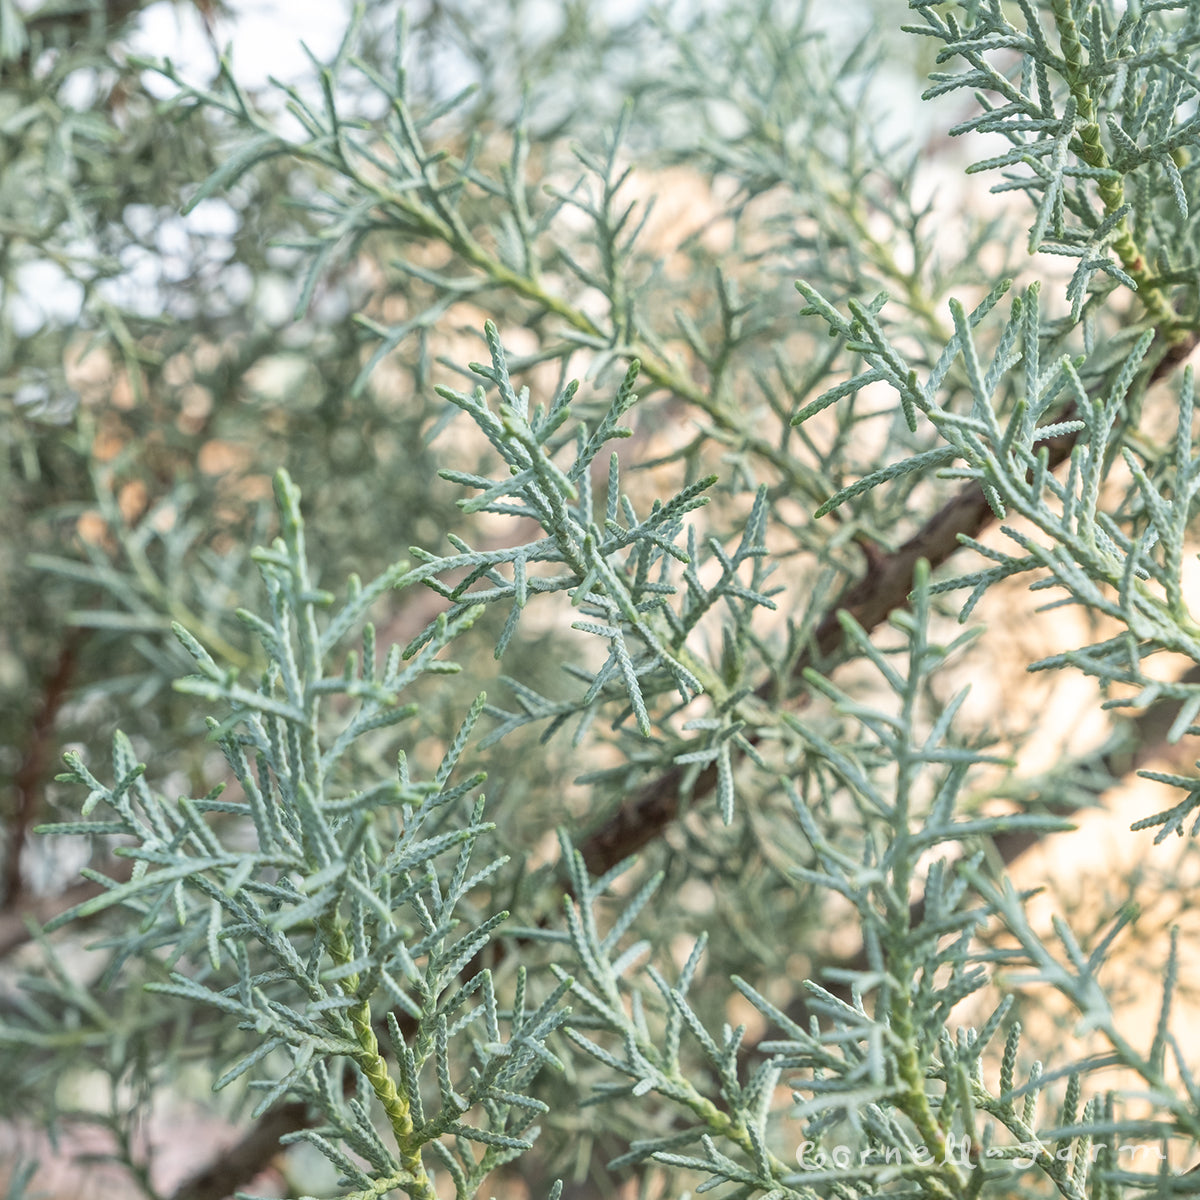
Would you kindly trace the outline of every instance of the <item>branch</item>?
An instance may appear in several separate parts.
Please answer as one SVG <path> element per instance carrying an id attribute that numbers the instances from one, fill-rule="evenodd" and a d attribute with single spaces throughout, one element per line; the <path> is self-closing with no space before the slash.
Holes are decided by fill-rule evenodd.
<path id="1" fill-rule="evenodd" d="M 76 669 L 78 652 L 83 636 L 82 629 L 76 628 L 66 632 L 53 668 L 43 687 L 41 701 L 28 733 L 25 753 L 13 777 L 14 804 L 6 823 L 7 842 L 3 874 L 3 890 L 0 906 L 9 910 L 14 907 L 21 892 L 21 858 L 30 826 L 34 823 L 43 793 L 48 764 L 51 757 L 54 723 L 65 700 Z"/>
<path id="2" fill-rule="evenodd" d="M 287 1102 L 269 1111 L 256 1121 L 238 1142 L 217 1154 L 212 1160 L 180 1185 L 172 1195 L 171 1200 L 225 1200 L 269 1165 L 271 1159 L 281 1152 L 280 1137 L 313 1123 L 308 1105 L 298 1102 Z"/>

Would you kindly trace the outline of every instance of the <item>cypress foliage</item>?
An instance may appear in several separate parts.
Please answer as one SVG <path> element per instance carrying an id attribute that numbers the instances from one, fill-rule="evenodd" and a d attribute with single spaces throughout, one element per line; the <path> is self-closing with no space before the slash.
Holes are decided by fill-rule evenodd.
<path id="1" fill-rule="evenodd" d="M 1186 929 L 1153 947 L 1163 981 L 1153 1030 L 1125 1019 L 1106 963 L 1137 930 L 1138 879 L 1095 928 L 1042 922 L 1007 870 L 1021 851 L 1096 803 L 1152 742 L 1200 734 L 1200 636 L 1187 583 L 1199 473 L 1190 354 L 1200 336 L 1196 227 L 1200 6 L 1179 0 L 879 4 L 870 36 L 820 26 L 824 7 L 739 1 L 613 18 L 602 5 L 562 4 L 550 25 L 526 3 L 355 7 L 338 50 L 304 81 L 247 88 L 227 55 L 208 77 L 128 52 L 137 5 L 26 12 L 0 0 L 0 123 L 6 505 L 19 519 L 4 540 L 6 816 L 0 1112 L 62 1138 L 98 1126 L 128 1195 L 194 1200 L 240 1194 L 280 1150 L 289 1195 L 355 1198 L 718 1194 L 774 1200 L 1051 1195 L 1071 1200 L 1194 1190 L 1177 1172 L 1200 1137 L 1194 1048 L 1172 1017 L 1188 957 Z M 1059 715 L 1029 710 L 1010 731 L 981 736 L 955 683 L 996 637 L 978 618 L 1016 582 L 1087 615 L 1088 638 L 1023 666 L 1089 677 L 1126 741 L 1034 774 L 1021 766 L 1020 743 Z M 201 1079 L 239 1140 L 187 1178 L 170 1177 L 144 1123 Z M 1200 783 L 1193 774 L 1146 770 L 1172 797 L 1127 834 L 1146 843 L 1200 831 Z M 926 201 L 958 171 L 936 143 L 949 133 L 1006 203 Z M 932 112 L 929 144 L 890 142 L 899 87 Z M 14 1155 L 7 1195 L 36 1195 L 36 1161 Z M 840 920 L 859 949 L 838 959 L 828 932 Z M 1044 1033 L 1049 1012 L 1065 1012 L 1069 1037 Z"/>

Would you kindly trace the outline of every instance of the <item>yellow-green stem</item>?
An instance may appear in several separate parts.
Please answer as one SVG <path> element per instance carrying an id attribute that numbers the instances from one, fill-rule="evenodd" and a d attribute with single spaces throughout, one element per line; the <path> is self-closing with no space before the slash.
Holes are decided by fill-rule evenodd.
<path id="1" fill-rule="evenodd" d="M 926 1149 L 942 1172 L 928 1177 L 931 1188 L 940 1196 L 957 1198 L 963 1195 L 964 1183 L 957 1165 L 949 1157 L 946 1134 L 934 1115 L 926 1090 L 924 1074 L 916 1050 L 917 1040 L 910 997 L 903 989 L 897 989 L 891 1005 L 890 1022 L 892 1033 L 898 1043 L 897 1070 L 903 1091 L 898 1104 L 914 1125 Z"/>
<path id="2" fill-rule="evenodd" d="M 363 1000 L 349 1009 L 348 1014 L 359 1050 L 354 1056 L 355 1062 L 370 1084 L 384 1111 L 396 1141 L 402 1166 L 410 1179 L 402 1183 L 411 1200 L 437 1200 L 436 1192 L 423 1164 L 419 1144 L 415 1140 L 410 1100 L 399 1092 L 380 1049 L 372 1024 L 372 1016 L 369 1001 Z M 341 966 L 351 961 L 352 951 L 343 928 L 335 918 L 327 918 L 321 925 L 331 957 Z M 344 978 L 341 984 L 348 994 L 356 991 L 359 984 L 358 976 L 354 974 Z"/>
<path id="3" fill-rule="evenodd" d="M 1088 165 L 1102 172 L 1112 172 L 1112 165 L 1101 141 L 1095 106 L 1087 83 L 1083 77 L 1083 48 L 1077 25 L 1071 13 L 1070 0 L 1052 0 L 1052 10 L 1059 37 L 1065 68 L 1065 78 L 1075 102 L 1078 120 L 1076 131 L 1078 142 L 1072 147 Z M 1154 282 L 1126 214 L 1120 218 L 1112 245 L 1124 269 L 1137 285 L 1139 299 L 1162 336 L 1170 343 L 1177 343 L 1187 337 L 1187 331 L 1180 326 L 1176 312 L 1161 287 Z M 1107 216 L 1111 216 L 1125 204 L 1124 182 L 1105 174 L 1099 178 L 1097 188 Z"/>

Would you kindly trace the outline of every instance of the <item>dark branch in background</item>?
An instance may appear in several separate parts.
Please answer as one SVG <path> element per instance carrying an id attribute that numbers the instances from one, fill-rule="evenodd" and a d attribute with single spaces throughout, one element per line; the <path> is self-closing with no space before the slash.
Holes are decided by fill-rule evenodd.
<path id="1" fill-rule="evenodd" d="M 41 702 L 29 728 L 25 753 L 12 779 L 13 803 L 5 824 L 7 843 L 4 855 L 2 909 L 14 908 L 21 893 L 21 859 L 30 827 L 36 822 L 53 752 L 54 725 L 75 674 L 79 648 L 84 636 L 81 629 L 72 629 L 66 633 L 56 660 L 42 690 Z"/>
<path id="2" fill-rule="evenodd" d="M 810 648 L 797 659 L 790 682 L 797 686 L 807 668 L 836 654 L 843 641 L 838 613 L 848 612 L 867 632 L 874 630 L 896 609 L 905 605 L 913 584 L 913 573 L 918 560 L 926 559 L 934 569 L 946 562 L 961 544 L 962 537 L 976 538 L 995 518 L 980 488 L 974 483 L 966 485 L 901 546 L 889 554 L 869 554 L 867 569 L 859 581 L 846 589 L 817 626 Z M 610 819 L 583 842 L 580 849 L 591 873 L 599 875 L 653 840 L 679 815 L 684 769 L 675 767 L 648 783 L 623 804 Z M 1150 374 L 1151 384 L 1163 378 L 1189 356 L 1200 340 L 1200 334 L 1193 332 L 1169 346 Z M 1045 441 L 1051 470 L 1068 459 L 1079 435 L 1069 434 Z M 694 779 L 689 793 L 693 799 L 707 795 L 716 787 L 716 766 L 707 768 Z M 774 679 L 760 685 L 755 694 L 765 701 L 779 702 Z M 1070 420 L 1075 410 L 1073 403 L 1057 419 Z M 808 702 L 803 694 L 797 702 L 801 707 Z"/>
<path id="3" fill-rule="evenodd" d="M 239 1141 L 222 1151 L 207 1165 L 194 1174 L 173 1193 L 171 1200 L 224 1200 L 263 1171 L 281 1150 L 280 1138 L 311 1123 L 307 1104 L 288 1101 L 269 1111 L 256 1121 Z"/>
<path id="4" fill-rule="evenodd" d="M 88 880 L 77 884 L 56 895 L 31 896 L 24 892 L 18 893 L 6 911 L 0 913 L 0 960 L 31 940 L 29 921 L 40 927 L 56 916 L 106 891 L 105 885 Z M 121 884 L 130 878 L 134 860 L 122 858 L 90 864 L 96 869 L 101 870 L 109 879 Z"/>

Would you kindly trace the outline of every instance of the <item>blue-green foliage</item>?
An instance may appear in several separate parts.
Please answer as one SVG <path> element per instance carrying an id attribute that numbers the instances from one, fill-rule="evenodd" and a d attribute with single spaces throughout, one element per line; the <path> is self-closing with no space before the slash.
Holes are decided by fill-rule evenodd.
<path id="1" fill-rule="evenodd" d="M 1050 30 L 1030 0 L 1006 8 L 998 0 L 963 6 L 965 21 L 922 0 L 910 1 L 925 23 L 910 30 L 942 42 L 938 63 L 959 60 L 970 69 L 935 73 L 926 99 L 966 89 L 975 94 L 983 111 L 951 127 L 951 134 L 995 133 L 1009 140 L 1011 150 L 973 163 L 969 172 L 1000 170 L 1005 178 L 993 191 L 1024 191 L 1036 205 L 1028 249 L 1080 259 L 1068 287 L 1073 320 L 1078 320 L 1098 272 L 1109 277 L 1100 294 L 1119 284 L 1141 291 L 1151 312 L 1160 322 L 1174 320 L 1158 289 L 1185 280 L 1196 259 L 1189 217 L 1197 174 L 1189 153 L 1200 138 L 1200 121 L 1191 109 L 1196 81 L 1189 62 L 1200 45 L 1200 21 L 1195 6 L 1183 0 L 1146 4 L 1052 0 Z M 1003 52 L 1016 53 L 1019 71 L 1004 68 L 996 61 Z M 1176 211 L 1163 214 L 1168 201 Z M 1158 15 L 1180 13 L 1178 20 Z"/>
<path id="2" fill-rule="evenodd" d="M 431 779 L 414 779 L 402 749 L 394 778 L 360 783 L 351 753 L 359 740 L 414 719 L 419 706 L 404 699 L 422 677 L 457 673 L 458 666 L 437 656 L 495 601 L 512 604 L 497 655 L 502 653 L 530 596 L 567 589 L 590 620 L 574 626 L 610 640 L 614 648 L 576 709 L 606 702 L 615 688 L 649 733 L 640 679 L 660 666 L 688 700 L 701 687 L 658 641 L 651 623 L 673 593 L 662 565 L 692 561 L 673 541 L 711 479 L 701 480 L 639 520 L 620 487 L 615 454 L 610 465 L 603 534 L 594 518 L 589 466 L 608 441 L 628 433 L 616 423 L 634 401 L 635 364 L 596 430 L 576 427 L 571 466 L 557 467 L 550 437 L 570 419 L 571 384 L 546 413 L 528 414 L 528 393 L 514 394 L 495 328 L 487 327 L 493 365 L 473 368 L 500 390 L 499 416 L 492 412 L 481 386 L 473 396 L 445 392 L 474 418 L 511 470 L 499 483 L 447 469 L 446 478 L 484 492 L 466 506 L 539 521 L 547 537 L 515 549 L 475 554 L 458 538 L 452 557 L 415 552 L 422 565 L 398 564 L 366 585 L 353 578 L 344 604 L 312 583 L 298 490 L 283 471 L 274 484 L 282 537 L 254 554 L 266 594 L 263 614 L 238 610 L 268 666 L 254 688 L 217 662 L 182 625 L 174 632 L 198 668 L 176 690 L 220 706 L 208 723 L 242 795 L 168 799 L 152 790 L 126 736 L 115 736 L 112 787 L 103 785 L 74 752 L 60 780 L 89 788 L 79 819 L 45 827 L 53 834 L 134 840 L 115 852 L 136 862 L 128 882 L 99 879 L 106 890 L 54 919 L 49 930 L 121 905 L 137 915 L 133 935 L 116 944 L 111 974 L 129 957 L 149 955 L 169 968 L 168 980 L 147 983 L 150 992 L 222 1012 L 250 1037 L 250 1046 L 213 1084 L 219 1090 L 251 1072 L 257 1117 L 286 1096 L 305 1100 L 323 1117 L 320 1127 L 293 1136 L 314 1143 L 362 1197 L 405 1187 L 415 1196 L 433 1195 L 426 1171 L 447 1170 L 459 1196 L 472 1196 L 487 1172 L 530 1145 L 545 1104 L 527 1093 L 539 1068 L 562 1066 L 544 1041 L 564 1021 L 568 977 L 528 1007 L 522 970 L 511 1010 L 500 1010 L 489 970 L 467 971 L 509 914 L 472 913 L 464 933 L 462 908 L 505 867 L 506 855 L 478 856 L 477 842 L 491 832 L 482 798 L 468 802 L 485 777 L 452 778 L 486 700 L 474 702 Z M 453 604 L 404 650 L 390 646 L 381 663 L 368 611 L 385 593 L 426 582 Z M 716 548 L 724 575 L 712 590 L 690 575 L 689 604 L 662 627 L 679 648 L 705 608 L 722 598 L 769 606 L 769 599 L 738 584 L 738 567 L 764 553 L 755 538 L 764 511 L 760 500 L 738 553 Z M 394 1065 L 384 1063 L 371 1007 L 386 1014 Z M 400 1156 L 381 1143 L 372 1121 L 381 1108 Z M 647 648 L 635 663 L 625 646 L 625 628 Z M 559 564 L 554 576 L 529 576 L 526 564 Z M 450 1055 L 451 1046 L 470 1039 L 469 1065 Z M 423 1100 L 424 1079 L 436 1078 L 438 1105 Z M 343 649 L 361 628 L 361 651 Z M 453 588 L 439 581 L 467 571 Z"/>
<path id="3" fill-rule="evenodd" d="M 441 475 L 466 519 L 485 513 L 508 531 L 501 543 L 454 532 L 337 598 L 307 548 L 300 492 L 284 470 L 274 475 L 279 538 L 253 553 L 262 591 L 235 612 L 249 650 L 228 643 L 229 618 L 158 587 L 152 562 L 139 558 L 137 603 L 92 625 L 150 634 L 167 622 L 195 666 L 176 691 L 203 704 L 233 788 L 190 799 L 155 790 L 129 737 L 115 735 L 110 773 L 66 756 L 79 813 L 42 830 L 108 845 L 128 877 L 84 871 L 100 892 L 53 919 L 40 937 L 48 966 L 0 1021 L 0 1046 L 107 1053 L 114 1096 L 172 1013 L 185 1043 L 202 1012 L 215 1088 L 252 1093 L 255 1119 L 290 1101 L 306 1110 L 285 1141 L 308 1141 L 335 1167 L 341 1196 L 476 1197 L 555 1120 L 622 1138 L 609 1168 L 639 1172 L 644 1192 L 790 1200 L 1011 1196 L 1035 1183 L 1069 1200 L 1112 1200 L 1125 1189 L 1175 1191 L 1164 1170 L 1123 1170 L 1121 1143 L 1200 1139 L 1200 1094 L 1170 1023 L 1181 954 L 1171 943 L 1158 1023 L 1145 1048 L 1115 1017 L 1100 969 L 1135 911 L 1123 906 L 1088 946 L 1060 919 L 1045 939 L 987 847 L 1070 827 L 1032 802 L 1033 782 L 956 726 L 967 693 L 942 698 L 940 670 L 970 654 L 978 628 L 945 637 L 938 596 L 966 589 L 962 623 L 995 585 L 1017 577 L 1117 624 L 1118 633 L 1029 665 L 1081 671 L 1126 690 L 1113 706 L 1179 701 L 1170 736 L 1199 733 L 1200 683 L 1153 679 L 1144 660 L 1167 651 L 1200 662 L 1183 574 L 1199 479 L 1191 368 L 1181 373 L 1170 447 L 1152 446 L 1138 428 L 1143 405 L 1197 341 L 1194 145 L 1200 141 L 1197 5 L 1095 1 L 912 3 L 948 72 L 925 95 L 971 90 L 981 109 L 950 132 L 1004 135 L 1011 148 L 976 163 L 1033 203 L 1028 249 L 1078 259 L 1062 305 L 1045 281 L 988 280 L 970 304 L 949 296 L 910 174 L 856 127 L 861 46 L 830 67 L 813 48 L 807 8 L 780 14 L 767 2 L 644 32 L 681 75 L 621 104 L 612 131 L 571 148 L 576 185 L 536 189 L 531 160 L 558 147 L 522 108 L 496 161 L 473 134 L 451 150 L 436 143 L 469 94 L 422 102 L 411 94 L 404 21 L 388 63 L 356 57 L 367 11 L 360 7 L 332 63 L 319 66 L 319 97 L 283 88 L 301 133 L 284 137 L 239 86 L 227 61 L 212 89 L 175 81 L 177 109 L 223 116 L 235 138 L 228 156 L 191 196 L 194 205 L 284 157 L 312 172 L 300 311 L 333 261 L 378 239 L 404 318 L 359 317 L 367 346 L 348 391 L 363 396 L 384 359 L 403 355 L 418 388 L 430 384 L 429 339 L 463 300 L 486 307 L 486 363 L 450 364 L 471 390 L 442 386 L 423 449 L 467 417 L 491 447 L 484 466 L 448 454 Z M 531 724 L 548 740 L 568 725 L 577 780 L 636 820 L 665 808 L 604 790 L 646 773 L 686 817 L 646 855 L 589 872 L 589 835 L 561 828 L 557 863 L 532 872 L 509 860 L 469 762 Z M 640 240 L 649 213 L 627 198 L 630 154 L 657 136 L 663 162 L 703 162 L 710 181 L 734 178 L 733 249 L 711 272 L 711 304 L 699 315 Z M 557 619 L 580 636 L 555 688 L 507 675 L 508 708 L 477 697 L 435 749 L 421 706 L 492 627 L 491 657 L 528 665 L 529 643 Z M 762 874 L 852 915 L 862 954 L 816 979 L 793 978 L 796 933 L 737 906 Z M 686 885 L 735 905 L 747 947 L 773 943 L 769 971 L 742 955 L 730 989 L 707 974 L 716 932 L 686 938 L 677 902 Z M 1093 1042 L 1045 1068 L 1023 1062 L 1014 998 L 1024 983 L 1052 988 Z M 639 392 L 685 411 L 695 436 L 651 463 L 643 446 L 623 462 L 610 444 L 633 437 Z M 63 967 L 50 934 L 99 916 L 111 1013 Z M 404 645 L 378 646 L 372 611 L 433 593 L 438 613 Z M 866 582 L 904 586 L 868 625 L 840 606 L 829 582 L 862 568 Z M 980 512 L 958 528 L 958 546 L 987 560 L 932 578 L 933 528 L 958 506 Z M 1200 803 L 1195 779 L 1148 771 L 1187 796 L 1134 826 L 1182 834 Z M 96 549 L 86 568 L 55 555 L 41 565 L 122 596 L 129 591 Z M 678 470 L 673 493 L 639 504 L 629 473 L 650 464 Z M 564 382 L 538 403 L 521 374 L 555 364 L 565 382 L 582 357 L 591 389 Z M 697 136 L 655 125 L 654 102 L 696 107 Z M 751 1005 L 768 1031 L 757 1043 L 724 1019 L 725 1000 Z M 754 248 L 753 204 L 779 190 L 768 251 Z M 873 178 L 895 190 L 888 237 L 875 235 Z M 536 349 L 518 359 L 501 345 L 504 322 L 535 330 Z M 136 1175 L 129 1120 L 115 1101 L 110 1126 Z M 350 76 L 384 111 L 365 117 L 344 98 Z M 1112 1067 L 1139 1081 L 1140 1096 L 1107 1091 Z M 858 433 L 880 419 L 890 425 L 869 456 Z M 845 121 L 844 136 L 821 138 L 823 112 Z M 779 289 L 803 267 L 802 306 Z M 786 593 L 791 625 L 764 626 Z M 957 1028 L 964 1000 L 975 1006 L 979 1028 Z M 994 516 L 1009 548 L 978 536 Z M 833 678 L 850 659 L 862 669 L 853 685 Z M 739 138 L 714 136 L 732 112 Z"/>
<path id="4" fill-rule="evenodd" d="M 1033 669 L 1072 666 L 1109 683 L 1133 684 L 1137 690 L 1122 704 L 1148 704 L 1162 694 L 1183 701 L 1170 732 L 1176 739 L 1190 727 L 1200 707 L 1200 686 L 1152 680 L 1140 665 L 1145 658 L 1168 650 L 1200 658 L 1200 642 L 1182 590 L 1183 543 L 1195 499 L 1200 462 L 1192 448 L 1193 388 L 1191 367 L 1183 374 L 1174 447 L 1154 465 L 1154 479 L 1122 439 L 1121 415 L 1151 378 L 1154 330 L 1144 331 L 1125 358 L 1110 367 L 1108 389 L 1088 391 L 1080 378 L 1088 360 L 1063 356 L 1042 365 L 1038 289 L 1035 284 L 1014 301 L 990 362 L 981 363 L 972 331 L 1001 297 L 994 291 L 971 315 L 951 304 L 956 333 L 924 380 L 907 364 L 874 313 L 854 304 L 850 320 L 802 283 L 809 307 L 862 356 L 869 369 L 858 379 L 884 380 L 897 390 L 914 426 L 919 412 L 934 426 L 940 444 L 921 455 L 891 463 L 833 496 L 824 506 L 827 512 L 906 473 L 937 470 L 949 477 L 976 480 L 998 518 L 1021 517 L 1047 537 L 1042 541 L 1008 523 L 1000 526 L 1019 551 L 1013 555 L 969 537 L 963 541 L 996 565 L 938 582 L 935 593 L 972 588 L 959 614 L 964 622 L 990 586 L 1011 576 L 1033 572 L 1033 588 L 1062 588 L 1066 600 L 1120 621 L 1122 634 L 1030 664 Z M 1117 451 L 1134 479 L 1132 510 L 1115 517 L 1102 509 L 1100 494 Z M 941 407 L 938 388 L 959 357 L 970 388 L 970 413 Z M 1051 472 L 1046 442 L 1076 435 L 1065 479 Z M 1018 376 L 1019 395 L 1007 413 L 998 412 L 998 388 L 1012 373 Z M 837 387 L 796 416 L 803 421 L 839 396 Z M 1172 819 L 1174 829 L 1194 806 L 1191 802 Z"/>
<path id="5" fill-rule="evenodd" d="M 75 754 L 63 779 L 89 788 L 81 820 L 49 827 L 51 833 L 132 839 L 116 853 L 134 860 L 133 877 L 55 919 L 50 929 L 120 904 L 132 912 L 133 934 L 116 955 L 153 954 L 171 968 L 168 981 L 148 983 L 149 990 L 193 1006 L 213 1006 L 253 1036 L 251 1048 L 214 1081 L 219 1090 L 252 1071 L 259 1114 L 288 1094 L 308 1100 L 322 1116 L 320 1130 L 301 1130 L 341 1171 L 354 1196 L 380 1195 L 403 1186 L 412 1195 L 432 1195 L 420 1148 L 437 1143 L 433 1161 L 450 1172 L 461 1195 L 470 1195 L 488 1169 L 529 1145 L 543 1104 L 526 1093 L 540 1067 L 559 1064 L 543 1043 L 565 1016 L 555 992 L 527 1010 L 523 986 L 502 1021 L 489 971 L 464 972 L 508 914 L 463 916 L 463 903 L 505 864 L 502 856 L 473 862 L 479 838 L 489 832 L 482 798 L 468 802 L 483 777 L 451 778 L 484 702 L 474 704 L 431 780 L 412 779 L 403 751 L 395 778 L 356 788 L 341 763 L 356 738 L 415 715 L 400 699 L 420 676 L 458 670 L 435 656 L 478 615 L 473 609 L 439 623 L 421 651 L 406 662 L 394 647 L 379 669 L 373 629 L 365 626 L 360 661 L 352 651 L 332 674 L 327 663 L 381 593 L 405 580 L 402 566 L 363 587 L 353 580 L 347 602 L 322 621 L 335 599 L 311 584 L 298 491 L 284 473 L 275 481 L 283 534 L 271 548 L 255 552 L 268 599 L 267 615 L 240 614 L 260 640 L 270 666 L 253 690 L 223 668 L 183 629 L 176 630 L 200 672 L 179 682 L 179 689 L 220 705 L 223 716 L 209 721 L 242 796 L 168 799 L 150 788 L 126 738 L 116 735 L 112 787 L 103 785 Z M 386 1018 L 396 1059 L 385 1067 L 372 1021 L 372 1003 Z M 475 1048 L 470 1068 L 449 1061 L 448 1045 L 467 1037 Z M 373 1124 L 381 1107 L 398 1147 L 386 1148 Z M 422 1099 L 422 1079 L 437 1079 L 436 1104 Z"/>

